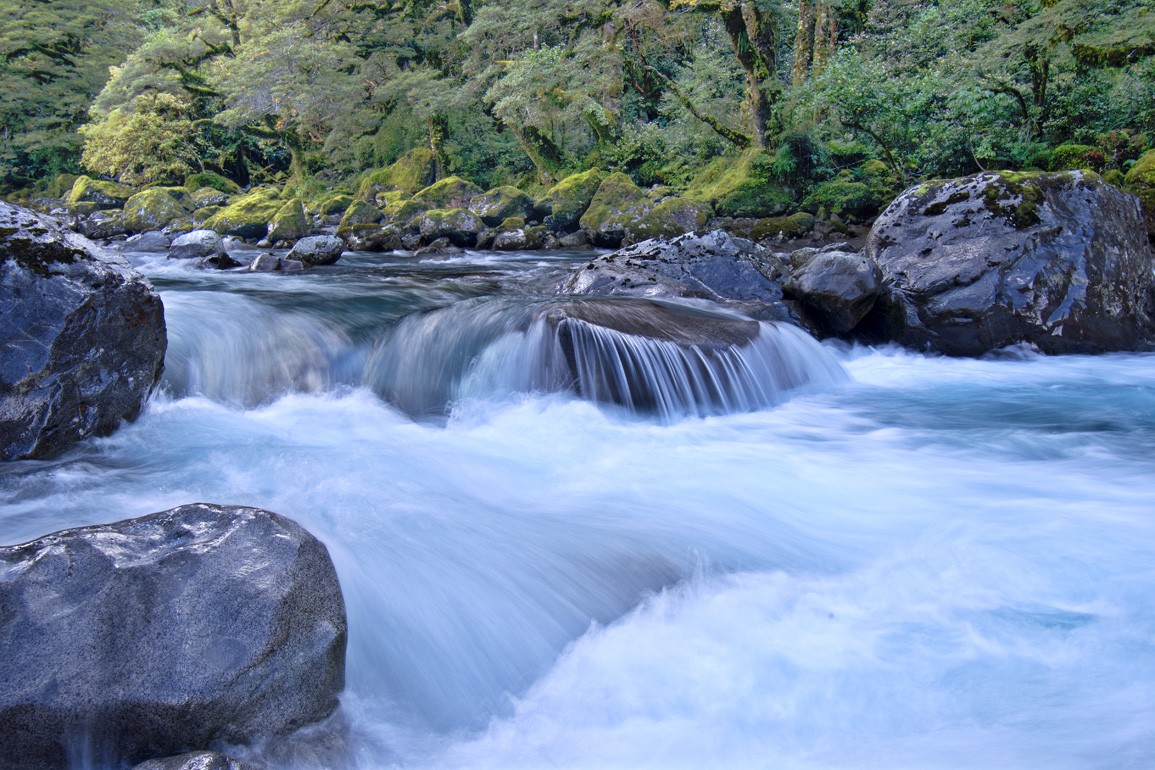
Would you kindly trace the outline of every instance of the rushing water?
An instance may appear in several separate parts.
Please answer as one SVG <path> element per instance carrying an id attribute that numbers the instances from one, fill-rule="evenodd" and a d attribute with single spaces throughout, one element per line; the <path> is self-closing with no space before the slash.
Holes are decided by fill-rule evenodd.
<path id="1" fill-rule="evenodd" d="M 360 253 L 302 275 L 217 274 L 142 255 L 132 257 L 162 291 L 171 335 L 164 389 L 138 422 L 55 461 L 11 463 L 0 470 L 0 542 L 15 543 L 67 526 L 116 520 L 196 501 L 257 505 L 294 517 L 328 544 L 343 585 L 350 621 L 344 764 L 354 768 L 1146 768 L 1155 765 L 1155 361 L 1152 355 L 981 360 L 934 359 L 897 351 L 785 345 L 791 365 L 751 353 L 715 372 L 747 366 L 757 379 L 804 372 L 696 410 L 677 398 L 646 410 L 578 398 L 574 374 L 556 375 L 562 357 L 545 344 L 548 289 L 582 256 L 472 253 L 439 263 Z M 667 355 L 612 345 L 626 360 Z"/>

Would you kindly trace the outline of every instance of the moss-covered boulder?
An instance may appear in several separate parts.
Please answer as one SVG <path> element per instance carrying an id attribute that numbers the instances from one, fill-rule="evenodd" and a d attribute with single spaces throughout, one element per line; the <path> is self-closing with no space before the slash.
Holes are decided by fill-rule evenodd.
<path id="1" fill-rule="evenodd" d="M 78 228 L 81 233 L 90 239 L 99 240 L 108 239 L 123 235 L 127 232 L 124 213 L 120 211 L 110 210 L 98 210 L 79 220 Z"/>
<path id="2" fill-rule="evenodd" d="M 719 217 L 765 217 L 778 215 L 786 211 L 792 203 L 793 198 L 789 189 L 774 178 L 772 170 L 774 156 L 762 150 L 748 150 L 735 157 L 719 158 L 709 164 L 691 183 L 684 194 L 687 199 L 711 205 Z"/>
<path id="3" fill-rule="evenodd" d="M 315 202 L 310 208 L 314 212 L 323 216 L 343 215 L 354 204 L 355 200 L 352 196 L 344 193 L 338 193 L 323 197 Z"/>
<path id="4" fill-rule="evenodd" d="M 207 171 L 191 175 L 186 178 L 184 188 L 191 193 L 205 187 L 214 189 L 225 194 L 230 195 L 240 192 L 241 188 L 237 183 L 215 172 Z"/>
<path id="5" fill-rule="evenodd" d="M 628 231 L 638 228 L 643 218 L 651 211 L 652 203 L 646 194 L 625 173 L 615 172 L 602 181 L 580 222 L 581 227 L 596 245 L 609 248 L 615 248 L 621 245 L 625 239 Z"/>
<path id="6" fill-rule="evenodd" d="M 1151 150 L 1142 155 L 1127 173 L 1124 179 L 1124 189 L 1129 192 L 1139 197 L 1143 208 L 1148 235 L 1155 243 L 1155 150 Z"/>
<path id="7" fill-rule="evenodd" d="M 162 229 L 175 220 L 189 214 L 191 209 L 184 205 L 162 188 L 150 188 L 136 194 L 127 201 L 123 209 L 125 227 L 128 232 L 139 233 Z"/>
<path id="8" fill-rule="evenodd" d="M 293 199 L 282 206 L 269 223 L 267 238 L 271 243 L 290 242 L 295 242 L 309 234 L 310 230 L 302 202 L 298 199 Z"/>
<path id="9" fill-rule="evenodd" d="M 420 217 L 420 232 L 423 239 L 427 244 L 441 238 L 448 238 L 455 246 L 470 247 L 476 243 L 477 235 L 485 229 L 484 223 L 476 214 L 461 208 L 427 210 Z"/>
<path id="10" fill-rule="evenodd" d="M 94 180 L 87 176 L 80 176 L 75 181 L 65 201 L 70 204 L 92 204 L 94 209 L 122 209 L 125 204 L 136 192 L 132 189 L 113 182 Z"/>
<path id="11" fill-rule="evenodd" d="M 544 246 L 548 232 L 546 226 L 525 226 L 501 232 L 497 234 L 492 243 L 492 250 L 503 251 L 541 250 Z"/>
<path id="12" fill-rule="evenodd" d="M 758 220 L 750 230 L 750 237 L 756 241 L 762 241 L 770 239 L 790 239 L 799 238 L 812 232 L 816 223 L 815 217 L 807 212 L 798 212 L 788 216 L 765 218 Z"/>
<path id="13" fill-rule="evenodd" d="M 210 206 L 222 206 L 228 203 L 230 195 L 210 187 L 201 187 L 192 194 L 192 201 L 194 210 Z"/>
<path id="14" fill-rule="evenodd" d="M 229 203 L 205 223 L 206 228 L 214 230 L 222 235 L 229 235 L 249 239 L 263 239 L 267 234 L 269 224 L 285 203 L 280 197 L 280 191 L 274 187 L 260 187 L 246 194 L 233 197 Z"/>
<path id="15" fill-rule="evenodd" d="M 440 165 L 435 153 L 427 148 L 415 148 L 404 155 L 390 166 L 372 171 L 365 175 L 358 188 L 356 198 L 373 203 L 379 193 L 390 191 L 401 191 L 411 195 L 433 184 L 440 174 Z"/>
<path id="16" fill-rule="evenodd" d="M 355 200 L 345 212 L 338 227 L 338 235 L 343 237 L 355 227 L 361 225 L 376 225 L 382 221 L 382 211 L 375 206 L 365 201 Z"/>
<path id="17" fill-rule="evenodd" d="M 954 355 L 978 355 L 1010 345 L 1027 343 L 1046 353 L 1092 353 L 1135 348 L 1147 344 L 1153 333 L 1152 258 L 1138 201 L 1087 171 L 1050 173 L 991 173 L 925 184 L 905 192 L 876 220 L 867 241 L 866 253 L 883 271 L 885 291 L 866 322 L 883 337 L 909 346 Z"/>
<path id="18" fill-rule="evenodd" d="M 547 196 L 551 211 L 544 222 L 550 229 L 560 232 L 569 232 L 577 229 L 581 218 L 586 212 L 605 176 L 603 172 L 597 169 L 593 169 L 566 177 L 548 191 Z"/>
<path id="19" fill-rule="evenodd" d="M 648 212 L 638 217 L 634 223 L 628 227 L 624 243 L 629 244 L 652 238 L 671 238 L 686 233 L 699 231 L 704 228 L 710 215 L 710 210 L 707 204 L 692 201 L 679 197 L 667 197 L 654 205 Z"/>
<path id="20" fill-rule="evenodd" d="M 1106 162 L 1106 157 L 1102 150 L 1092 146 L 1070 143 L 1065 143 L 1057 147 L 1052 151 L 1049 165 L 1050 170 L 1055 171 L 1089 169 L 1097 172 L 1102 170 Z"/>
<path id="21" fill-rule="evenodd" d="M 382 210 L 384 223 L 400 228 L 415 231 L 419 226 L 420 216 L 430 208 L 411 199 L 406 199 L 395 204 L 387 206 Z"/>
<path id="22" fill-rule="evenodd" d="M 191 216 L 191 220 L 196 227 L 200 227 L 217 213 L 222 210 L 222 206 L 218 205 L 212 205 L 199 208 L 194 210 Z"/>
<path id="23" fill-rule="evenodd" d="M 531 197 L 516 187 L 510 186 L 502 186 L 490 190 L 483 194 L 473 198 L 469 205 L 469 209 L 480 217 L 488 225 L 492 227 L 498 226 L 501 222 L 510 217 L 521 217 L 529 220 L 534 215 L 534 202 Z"/>
<path id="24" fill-rule="evenodd" d="M 824 218 L 838 217 L 856 221 L 864 221 L 877 215 L 884 204 L 871 190 L 866 183 L 854 180 L 849 174 L 842 177 L 819 184 L 801 203 L 801 209 Z"/>
<path id="25" fill-rule="evenodd" d="M 452 176 L 441 180 L 415 193 L 411 199 L 413 203 L 423 206 L 428 209 L 468 208 L 473 198 L 482 194 L 481 190 L 471 182 L 460 177 Z"/>

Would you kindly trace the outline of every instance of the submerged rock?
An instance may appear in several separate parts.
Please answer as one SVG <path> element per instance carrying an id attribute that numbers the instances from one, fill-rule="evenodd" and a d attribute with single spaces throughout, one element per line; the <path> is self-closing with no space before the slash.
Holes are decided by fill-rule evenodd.
<path id="1" fill-rule="evenodd" d="M 160 231 L 149 231 L 131 236 L 124 241 L 124 249 L 133 251 L 157 253 L 167 252 L 171 244 L 170 238 Z"/>
<path id="2" fill-rule="evenodd" d="M 346 618 L 336 574 L 325 546 L 292 520 L 255 508 L 195 504 L 113 524 L 66 530 L 20 545 L 0 548 L 0 649 L 0 769 L 11 770 L 66 766 L 79 749 L 117 765 L 286 733 L 329 716 L 336 708 L 344 677 Z"/>
<path id="3" fill-rule="evenodd" d="M 869 320 L 879 336 L 912 347 L 956 355 L 978 355 L 1007 346 L 1026 342 L 1047 353 L 1091 353 L 1136 348 L 1152 336 L 1153 263 L 1139 201 L 1085 172 L 1016 173 L 989 173 L 926 185 L 906 191 L 876 221 L 867 241 L 867 253 L 882 269 L 887 289 Z"/>
<path id="4" fill-rule="evenodd" d="M 55 455 L 88 436 L 110 434 L 123 420 L 134 420 L 161 375 L 166 345 L 166 333 L 162 303 L 150 284 L 120 257 L 95 250 L 91 243 L 60 228 L 58 224 L 24 209 L 0 202 L 0 459 L 39 458 Z"/>

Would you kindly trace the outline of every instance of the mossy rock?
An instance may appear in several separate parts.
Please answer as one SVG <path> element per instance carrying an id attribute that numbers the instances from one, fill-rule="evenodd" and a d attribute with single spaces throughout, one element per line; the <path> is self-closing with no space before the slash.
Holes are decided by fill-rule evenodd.
<path id="1" fill-rule="evenodd" d="M 236 196 L 230 200 L 229 204 L 205 223 L 205 228 L 213 230 L 222 235 L 228 235 L 248 239 L 263 239 L 267 234 L 269 224 L 284 205 L 284 201 L 280 197 L 280 191 L 274 187 L 261 187 L 244 195 Z"/>
<path id="2" fill-rule="evenodd" d="M 344 214 L 354 202 L 354 198 L 347 194 L 339 193 L 326 196 L 319 199 L 312 203 L 308 208 L 311 211 L 322 216 L 330 216 L 340 214 Z"/>
<path id="3" fill-rule="evenodd" d="M 410 229 L 415 226 L 419 218 L 429 207 L 416 202 L 412 199 L 406 199 L 396 204 L 385 207 L 382 211 L 384 223 L 405 229 Z"/>
<path id="4" fill-rule="evenodd" d="M 57 175 L 52 181 L 48 183 L 43 192 L 49 197 L 62 200 L 69 195 L 79 175 L 73 174 L 63 173 Z"/>
<path id="5" fill-rule="evenodd" d="M 267 238 L 270 242 L 294 242 L 308 235 L 310 231 L 303 204 L 299 199 L 293 199 L 282 206 L 269 223 Z"/>
<path id="6" fill-rule="evenodd" d="M 1089 169 L 1096 171 L 1102 171 L 1107 159 L 1101 149 L 1092 146 L 1068 143 L 1054 148 L 1049 159 L 1049 170 L 1054 171 Z"/>
<path id="7" fill-rule="evenodd" d="M 1118 188 L 1123 188 L 1125 176 L 1123 172 L 1117 169 L 1112 169 L 1102 173 L 1102 178 L 1104 182 Z"/>
<path id="8" fill-rule="evenodd" d="M 526 225 L 526 219 L 521 216 L 512 216 L 503 220 L 495 229 L 500 232 L 504 232 L 516 230 L 524 228 Z"/>
<path id="9" fill-rule="evenodd" d="M 130 188 L 113 182 L 94 180 L 86 176 L 80 176 L 75 181 L 68 195 L 67 203 L 72 204 L 90 203 L 94 205 L 95 209 L 122 209 L 125 204 L 136 192 Z"/>
<path id="10" fill-rule="evenodd" d="M 849 179 L 836 179 L 818 185 L 802 202 L 801 208 L 812 214 L 820 215 L 826 218 L 839 217 L 862 221 L 878 215 L 884 203 L 874 195 L 867 184 Z"/>
<path id="11" fill-rule="evenodd" d="M 753 227 L 750 232 L 750 237 L 756 241 L 781 237 L 785 239 L 799 238 L 812 232 L 816 223 L 816 218 L 810 213 L 803 211 L 786 216 L 760 219 Z"/>
<path id="12" fill-rule="evenodd" d="M 452 208 L 450 209 L 434 209 L 425 211 L 420 220 L 420 232 L 424 242 L 431 243 L 440 238 L 448 238 L 455 246 L 466 247 L 476 244 L 477 236 L 484 228 L 484 224 L 480 217 L 465 208 Z"/>
<path id="13" fill-rule="evenodd" d="M 636 222 L 628 228 L 624 242 L 631 243 L 653 238 L 670 238 L 702 229 L 711 215 L 707 204 L 692 201 L 679 197 L 667 197 L 656 204 L 645 214 L 637 218 Z"/>
<path id="14" fill-rule="evenodd" d="M 581 227 L 597 245 L 612 248 L 621 245 L 629 232 L 635 230 L 652 208 L 652 204 L 645 192 L 640 188 L 623 172 L 614 172 L 602 181 L 580 222 Z"/>
<path id="15" fill-rule="evenodd" d="M 577 228 L 605 177 L 604 173 L 597 169 L 591 169 L 585 172 L 569 176 L 559 182 L 548 191 L 547 195 L 551 208 L 551 212 L 546 221 L 547 226 L 558 232 L 568 232 Z"/>
<path id="16" fill-rule="evenodd" d="M 881 161 L 876 159 L 871 159 L 861 164 L 855 171 L 854 176 L 867 186 L 881 208 L 888 204 L 902 192 L 902 180 L 897 178 L 891 168 Z"/>
<path id="17" fill-rule="evenodd" d="M 337 233 L 340 237 L 344 237 L 344 233 L 352 232 L 354 227 L 366 225 L 377 225 L 382 221 L 383 217 L 381 210 L 366 201 L 355 200 L 346 210 L 339 224 Z"/>
<path id="18" fill-rule="evenodd" d="M 525 219 L 532 217 L 534 210 L 534 203 L 532 198 L 524 192 L 516 187 L 507 185 L 495 188 L 473 198 L 469 205 L 469 209 L 480 217 L 489 226 L 496 226 L 509 217 L 519 216 Z"/>
<path id="19" fill-rule="evenodd" d="M 210 206 L 221 206 L 226 205 L 229 199 L 229 195 L 214 188 L 206 186 L 198 189 L 192 195 L 192 200 L 194 208 L 198 209 Z"/>
<path id="20" fill-rule="evenodd" d="M 441 180 L 413 194 L 412 201 L 429 209 L 467 208 L 474 197 L 482 194 L 481 189 L 469 181 L 457 176 L 452 176 Z"/>
<path id="21" fill-rule="evenodd" d="M 215 172 L 207 171 L 191 175 L 185 179 L 184 188 L 191 193 L 205 187 L 214 189 L 225 194 L 232 195 L 241 191 L 241 187 L 233 181 Z"/>
<path id="22" fill-rule="evenodd" d="M 1148 234 L 1155 242 L 1155 150 L 1150 150 L 1143 154 L 1128 171 L 1124 179 L 1124 189 L 1129 192 L 1139 197 L 1143 207 Z"/>
<path id="23" fill-rule="evenodd" d="M 211 205 L 195 209 L 191 216 L 192 222 L 199 228 L 212 217 L 224 208 L 219 205 Z"/>
<path id="24" fill-rule="evenodd" d="M 412 198 L 412 194 L 399 190 L 380 193 L 376 196 L 376 204 L 382 208 L 398 205 Z"/>
<path id="25" fill-rule="evenodd" d="M 356 196 L 359 200 L 374 201 L 379 193 L 390 191 L 400 191 L 412 194 L 433 184 L 439 176 L 440 165 L 435 153 L 427 148 L 415 148 L 404 155 L 390 166 L 369 172 L 362 180 Z"/>
<path id="26" fill-rule="evenodd" d="M 735 157 L 719 158 L 712 162 L 691 183 L 683 196 L 687 199 L 711 205 L 719 217 L 764 217 L 777 215 L 787 210 L 793 202 L 790 190 L 773 177 L 772 168 L 775 156 L 762 150 L 748 150 Z"/>
<path id="27" fill-rule="evenodd" d="M 189 214 L 191 207 L 174 198 L 165 188 L 150 188 L 134 195 L 126 203 L 123 210 L 125 215 L 124 224 L 127 231 L 131 233 L 139 233 L 162 229 L 177 219 Z"/>

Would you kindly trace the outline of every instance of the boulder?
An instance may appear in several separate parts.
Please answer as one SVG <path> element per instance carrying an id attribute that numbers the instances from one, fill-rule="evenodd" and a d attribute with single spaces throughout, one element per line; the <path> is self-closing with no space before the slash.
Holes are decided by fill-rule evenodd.
<path id="1" fill-rule="evenodd" d="M 749 237 L 755 241 L 792 239 L 801 237 L 813 231 L 816 223 L 815 217 L 807 212 L 799 212 L 786 216 L 757 219 L 749 229 Z"/>
<path id="2" fill-rule="evenodd" d="M 345 248 L 344 240 L 335 236 L 321 235 L 319 236 L 308 236 L 298 241 L 287 255 L 288 259 L 297 260 L 309 265 L 326 265 L 335 263 L 339 259 Z"/>
<path id="3" fill-rule="evenodd" d="M 642 220 L 651 210 L 652 204 L 647 195 L 625 173 L 615 172 L 604 179 L 580 220 L 581 227 L 596 245 L 609 248 L 621 246 L 629 230 L 638 228 Z"/>
<path id="4" fill-rule="evenodd" d="M 670 238 L 702 229 L 708 220 L 710 212 L 708 205 L 673 196 L 662 199 L 645 214 L 638 218 L 626 228 L 624 242 L 628 244 L 652 238 Z"/>
<path id="5" fill-rule="evenodd" d="M 475 197 L 470 201 L 469 210 L 478 216 L 487 226 L 494 227 L 510 217 L 532 218 L 535 210 L 533 199 L 515 186 L 502 186 Z"/>
<path id="6" fill-rule="evenodd" d="M 251 272 L 299 272 L 303 270 L 305 266 L 303 262 L 293 259 L 289 259 L 269 253 L 265 253 L 257 256 L 250 265 L 248 269 Z"/>
<path id="7" fill-rule="evenodd" d="M 391 251 L 404 248 L 401 229 L 393 225 L 366 224 L 353 226 L 340 232 L 344 234 L 345 242 L 348 250 L 378 252 Z"/>
<path id="8" fill-rule="evenodd" d="M 558 288 L 558 293 L 594 296 L 624 296 L 662 298 L 686 297 L 707 299 L 723 305 L 731 305 L 758 319 L 788 321 L 810 329 L 810 325 L 793 302 L 786 300 L 782 290 L 785 268 L 780 259 L 764 247 L 720 230 L 700 235 L 688 234 L 668 240 L 656 239 L 635 244 L 599 258 L 572 273 Z"/>
<path id="9" fill-rule="evenodd" d="M 734 157 L 721 157 L 710 163 L 689 185 L 684 195 L 688 199 L 710 205 L 719 217 L 769 217 L 784 213 L 793 201 L 793 195 L 789 189 L 777 180 L 773 172 L 774 156 L 762 150 L 750 149 Z"/>
<path id="10" fill-rule="evenodd" d="M 325 546 L 295 522 L 271 512 L 246 507 L 193 504 L 126 521 L 58 532 L 24 544 L 0 549 L 0 648 L 0 769 L 11 770 L 66 766 L 78 745 L 113 766 L 283 734 L 325 718 L 335 710 L 344 679 L 346 616 L 336 574 Z"/>
<path id="11" fill-rule="evenodd" d="M 309 234 L 309 226 L 303 204 L 299 199 L 293 199 L 282 206 L 269 223 L 267 238 L 271 243 L 286 242 L 294 242 Z"/>
<path id="12" fill-rule="evenodd" d="M 131 770 L 258 770 L 257 766 L 236 759 L 226 755 L 210 751 L 198 751 L 169 757 L 148 760 L 135 765 Z"/>
<path id="13" fill-rule="evenodd" d="M 429 257 L 443 257 L 457 255 L 463 253 L 463 248 L 453 245 L 449 238 L 444 237 L 437 239 L 425 246 L 415 250 L 414 257 L 422 258 Z"/>
<path id="14" fill-rule="evenodd" d="M 205 188 L 212 188 L 228 195 L 234 194 L 240 191 L 240 186 L 231 180 L 214 172 L 206 171 L 191 175 L 185 179 L 185 189 L 192 192 Z"/>
<path id="15" fill-rule="evenodd" d="M 107 181 L 94 180 L 86 176 L 81 176 L 76 179 L 65 201 L 70 204 L 91 204 L 94 210 L 99 209 L 121 209 L 128 200 L 134 193 L 132 189 L 116 183 Z"/>
<path id="16" fill-rule="evenodd" d="M 132 196 L 124 205 L 124 218 L 125 226 L 129 232 L 138 233 L 163 229 L 175 220 L 188 215 L 191 210 L 162 188 L 150 188 Z"/>
<path id="17" fill-rule="evenodd" d="M 420 234 L 427 243 L 446 237 L 455 245 L 461 247 L 470 247 L 474 245 L 478 234 L 485 228 L 480 218 L 466 209 L 459 208 L 427 210 L 422 216 L 420 222 Z"/>
<path id="18" fill-rule="evenodd" d="M 199 209 L 212 206 L 223 206 L 229 201 L 229 194 L 211 187 L 203 187 L 193 192 L 192 197 L 193 205 L 195 209 Z"/>
<path id="19" fill-rule="evenodd" d="M 204 223 L 205 227 L 221 234 L 256 240 L 265 237 L 268 231 L 268 226 L 285 203 L 280 197 L 280 191 L 273 187 L 261 187 L 246 194 L 233 197 L 228 204 Z"/>
<path id="20" fill-rule="evenodd" d="M 360 225 L 375 225 L 381 222 L 383 217 L 381 210 L 372 204 L 361 200 L 356 200 L 346 210 L 338 227 L 337 234 L 342 237 L 347 237 L 354 227 Z"/>
<path id="21" fill-rule="evenodd" d="M 421 206 L 426 209 L 465 209 L 469 207 L 473 198 L 481 195 L 482 191 L 476 185 L 460 177 L 452 176 L 441 180 L 419 191 L 412 196 L 412 202 Z"/>
<path id="22" fill-rule="evenodd" d="M 49 457 L 62 451 L 88 436 L 110 434 L 122 421 L 135 419 L 161 374 L 167 344 L 162 302 L 148 282 L 121 258 L 95 249 L 90 242 L 27 210 L 0 202 L 0 460 Z"/>
<path id="23" fill-rule="evenodd" d="M 544 226 L 533 226 L 531 227 L 521 227 L 497 233 L 492 242 L 492 249 L 498 251 L 510 251 L 537 250 L 543 248 L 547 231 Z"/>
<path id="24" fill-rule="evenodd" d="M 125 217 L 122 212 L 113 210 L 98 210 L 79 220 L 78 229 L 85 237 L 97 240 L 108 239 L 126 234 L 126 226 Z"/>
<path id="25" fill-rule="evenodd" d="M 591 170 L 565 178 L 549 190 L 547 194 L 551 213 L 547 216 L 545 223 L 550 229 L 560 232 L 569 232 L 578 228 L 580 220 L 587 210 L 604 178 L 604 173 L 597 169 Z"/>
<path id="26" fill-rule="evenodd" d="M 809 311 L 820 331 L 827 335 L 846 334 L 856 327 L 873 307 L 882 290 L 882 275 L 878 265 L 861 254 L 837 250 L 802 249 L 791 254 L 792 271 L 784 284 L 785 291 L 803 304 Z"/>
<path id="27" fill-rule="evenodd" d="M 128 251 L 158 253 L 167 252 L 171 244 L 170 238 L 160 231 L 150 231 L 131 236 L 124 241 L 123 248 Z"/>
<path id="28" fill-rule="evenodd" d="M 427 148 L 414 148 L 388 167 L 370 172 L 363 179 L 358 189 L 356 197 L 363 201 L 374 202 L 379 193 L 390 191 L 402 191 L 411 195 L 433 184 L 439 176 L 440 166 L 436 153 Z"/>
<path id="29" fill-rule="evenodd" d="M 1019 173 L 1003 172 L 930 183 L 906 191 L 877 219 L 867 239 L 867 256 L 881 267 L 887 289 L 871 314 L 877 334 L 908 346 L 954 355 L 979 355 L 1002 347 L 1026 343 L 1046 353 L 1091 353 L 1135 348 L 1149 338 L 1152 330 L 1152 255 L 1145 234 L 1139 200 L 1102 182 L 1093 172 Z"/>
<path id="30" fill-rule="evenodd" d="M 1155 150 L 1150 150 L 1143 154 L 1125 175 L 1123 185 L 1125 190 L 1139 197 L 1143 208 L 1147 231 L 1150 239 L 1155 243 Z"/>
<path id="31" fill-rule="evenodd" d="M 219 256 L 226 253 L 221 237 L 213 230 L 204 229 L 193 231 L 180 236 L 173 240 L 167 256 L 171 259 L 201 259 Z"/>

